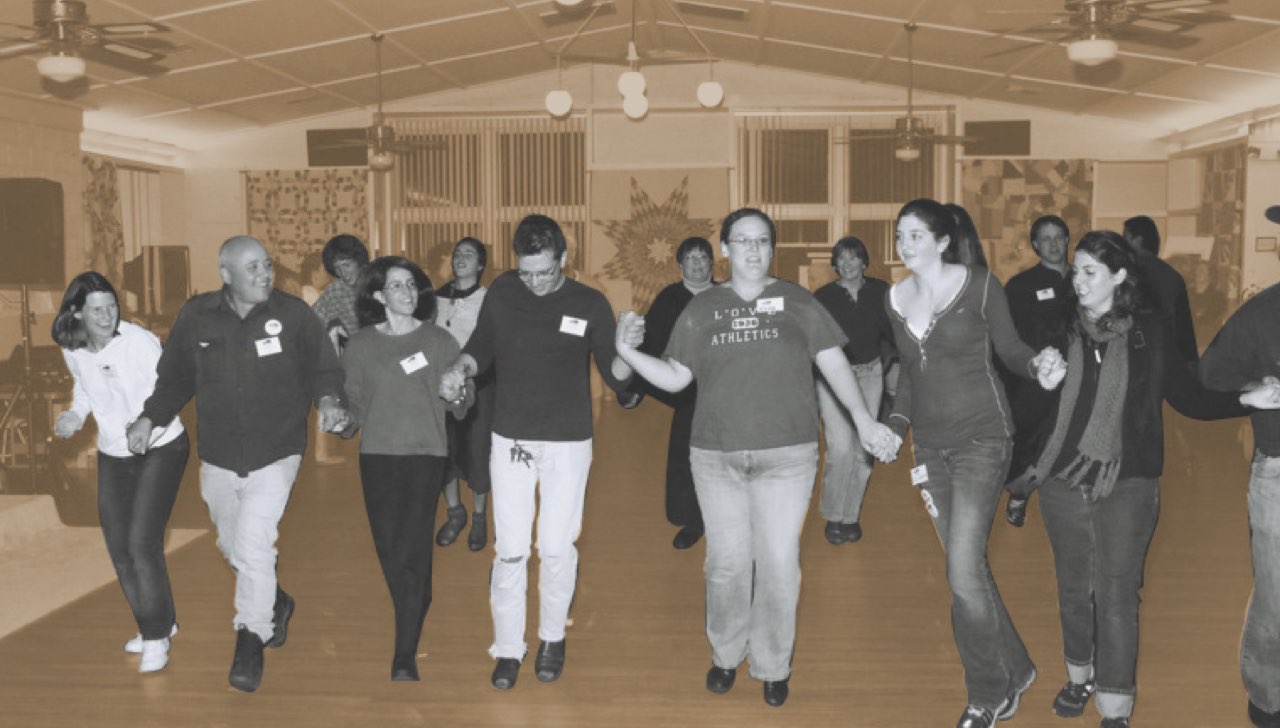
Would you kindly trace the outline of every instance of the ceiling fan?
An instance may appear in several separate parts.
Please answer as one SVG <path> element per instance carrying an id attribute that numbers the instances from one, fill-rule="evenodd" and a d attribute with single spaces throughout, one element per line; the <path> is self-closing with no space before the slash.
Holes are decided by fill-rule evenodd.
<path id="1" fill-rule="evenodd" d="M 903 162 L 913 162 L 920 158 L 923 145 L 927 143 L 934 144 L 961 145 L 978 141 L 971 137 L 936 134 L 933 130 L 925 125 L 924 120 L 914 115 L 914 67 L 913 36 L 918 26 L 911 22 L 904 24 L 907 41 L 908 82 L 906 115 L 895 120 L 894 128 L 891 132 L 867 134 L 859 133 L 850 139 L 837 139 L 835 143 L 847 143 L 852 140 L 856 141 L 882 139 L 891 139 L 895 141 L 894 157 Z"/>
<path id="2" fill-rule="evenodd" d="M 33 0 L 33 24 L 29 26 L 10 23 L 0 24 L 27 31 L 24 37 L 0 36 L 0 60 L 31 54 L 44 54 L 37 61 L 38 72 L 49 80 L 62 84 L 81 78 L 85 72 L 85 61 L 90 60 L 140 73 L 161 73 L 168 69 L 154 64 L 165 57 L 165 51 L 174 50 L 176 46 L 148 35 L 169 31 L 167 26 L 150 22 L 99 24 L 91 24 L 84 0 Z"/>
<path id="3" fill-rule="evenodd" d="M 1181 48 L 1199 41 L 1187 32 L 1202 24 L 1232 20 L 1230 15 L 1202 8 L 1223 4 L 1227 0 L 1064 0 L 1064 9 L 1060 11 L 1023 10 L 1011 9 L 986 11 L 991 14 L 1028 14 L 1057 16 L 1047 22 L 1015 33 L 1046 33 L 1059 35 L 1053 42 L 1066 42 L 1069 60 L 1086 66 L 1095 66 L 1114 59 L 1118 52 L 1118 41 L 1128 41 L 1160 47 Z"/>

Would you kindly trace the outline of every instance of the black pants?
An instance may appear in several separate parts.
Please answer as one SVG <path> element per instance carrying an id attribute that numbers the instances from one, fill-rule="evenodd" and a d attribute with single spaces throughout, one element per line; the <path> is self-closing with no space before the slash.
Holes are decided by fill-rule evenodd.
<path id="1" fill-rule="evenodd" d="M 693 401 L 685 405 L 674 407 L 668 446 L 665 499 L 667 519 L 672 525 L 703 528 L 702 514 L 696 495 L 690 462 L 690 442 L 694 412 Z"/>
<path id="2" fill-rule="evenodd" d="M 121 587 L 144 639 L 153 640 L 168 637 L 175 618 L 175 607 L 164 552 L 165 531 L 180 487 L 189 452 L 189 437 L 184 433 L 176 439 L 141 456 L 117 457 L 98 452 L 98 496 L 99 516 L 107 548 Z"/>
<path id="3" fill-rule="evenodd" d="M 448 461 L 446 456 L 360 454 L 360 469 L 364 498 L 374 544 L 392 601 L 395 615 L 395 658 L 411 658 L 416 654 L 424 621 L 432 599 L 431 579 L 433 535 L 437 504 Z"/>
<path id="4" fill-rule="evenodd" d="M 450 476 L 465 480 L 470 490 L 477 494 L 486 494 L 490 491 L 489 462 L 492 426 L 495 409 L 495 387 L 492 376 L 485 376 L 477 380 L 476 400 L 463 419 L 458 420 L 451 413 L 447 417 L 450 459 L 453 470 Z"/>

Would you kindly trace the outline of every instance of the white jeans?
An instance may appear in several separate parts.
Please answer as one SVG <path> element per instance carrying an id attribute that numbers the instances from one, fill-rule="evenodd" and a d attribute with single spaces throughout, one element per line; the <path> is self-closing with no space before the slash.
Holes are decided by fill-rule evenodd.
<path id="1" fill-rule="evenodd" d="M 528 565 L 535 511 L 535 492 L 540 485 L 541 494 L 537 517 L 537 545 L 540 561 L 540 610 L 539 639 L 551 642 L 562 640 L 576 584 L 578 559 L 575 543 L 580 533 L 585 495 L 592 455 L 592 440 L 562 442 L 515 440 L 493 433 L 490 457 L 495 533 L 495 557 L 491 576 L 490 597 L 495 639 L 488 652 L 492 657 L 522 659 L 526 653 L 525 634 Z"/>
<path id="2" fill-rule="evenodd" d="M 276 461 L 243 477 L 203 461 L 200 470 L 201 493 L 217 531 L 217 545 L 236 574 L 235 613 L 233 620 L 234 628 L 246 627 L 267 642 L 273 635 L 273 614 L 277 585 L 276 571 L 278 526 L 288 502 L 300 463 L 301 455 L 292 455 Z"/>

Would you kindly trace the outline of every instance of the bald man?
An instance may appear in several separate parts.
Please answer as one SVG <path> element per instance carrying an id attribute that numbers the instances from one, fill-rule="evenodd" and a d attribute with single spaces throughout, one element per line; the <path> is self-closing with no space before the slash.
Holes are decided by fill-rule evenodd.
<path id="1" fill-rule="evenodd" d="M 195 396 L 201 490 L 218 534 L 218 546 L 236 574 L 235 608 L 236 648 L 228 682 L 246 693 L 258 689 L 263 674 L 263 646 L 283 646 L 295 601 L 277 585 L 275 540 L 306 444 L 307 418 L 314 401 L 324 431 L 342 430 L 348 418 L 341 404 L 344 381 L 342 368 L 322 324 L 302 300 L 273 288 L 273 266 L 264 246 L 251 236 L 236 236 L 223 243 L 218 256 L 223 289 L 194 296 L 182 307 L 157 366 L 158 377 L 154 391 L 127 432 L 130 450 L 141 455 L 149 448 L 155 423 L 169 422 Z"/>

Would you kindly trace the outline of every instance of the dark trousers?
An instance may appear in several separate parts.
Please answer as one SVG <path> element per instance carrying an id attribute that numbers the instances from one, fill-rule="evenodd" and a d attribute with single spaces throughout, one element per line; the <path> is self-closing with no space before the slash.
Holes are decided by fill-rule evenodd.
<path id="1" fill-rule="evenodd" d="M 703 519 L 696 493 L 690 462 L 690 441 L 695 407 L 690 402 L 686 405 L 674 407 L 669 438 L 666 477 L 665 504 L 667 520 L 673 525 L 698 529 L 703 528 Z"/>
<path id="2" fill-rule="evenodd" d="M 416 654 L 424 621 L 431 602 L 431 579 L 433 535 L 437 503 L 448 461 L 444 456 L 416 455 L 378 455 L 361 453 L 360 469 L 364 498 L 374 544 L 393 604 L 395 619 L 394 655 L 398 658 L 411 658 Z"/>
<path id="3" fill-rule="evenodd" d="M 465 480 L 470 490 L 477 494 L 487 494 L 491 488 L 489 465 L 492 425 L 495 409 L 495 388 L 492 377 L 482 377 L 477 383 L 476 398 L 474 403 L 461 420 L 457 419 L 450 413 L 447 417 L 449 441 L 449 459 L 453 469 L 450 476 Z"/>
<path id="4" fill-rule="evenodd" d="M 997 590 L 987 557 L 987 545 L 995 511 L 999 502 L 1011 452 L 1009 439 L 975 440 L 962 447 L 938 449 L 915 446 L 916 463 L 927 468 L 927 479 L 921 485 L 921 493 L 947 557 L 947 578 L 952 594 L 951 614 L 954 637 L 963 665 L 970 704 L 995 710 L 1010 692 L 1024 684 L 1034 667 Z"/>
<path id="5" fill-rule="evenodd" d="M 1041 511 L 1054 556 L 1066 661 L 1074 665 L 1093 665 L 1099 692 L 1134 694 L 1138 641 L 1139 594 L 1147 551 L 1157 523 L 1159 510 L 1159 486 L 1155 478 L 1132 478 L 1118 481 L 1111 495 L 1095 503 L 1087 502 L 1080 492 L 1053 478 L 1040 488 Z"/>
<path id="6" fill-rule="evenodd" d="M 165 531 L 178 493 L 189 452 L 189 437 L 184 433 L 176 439 L 141 456 L 117 457 L 98 452 L 98 496 L 99 516 L 107 548 L 121 587 L 144 639 L 153 640 L 168 637 L 175 618 L 175 607 L 164 552 Z"/>

